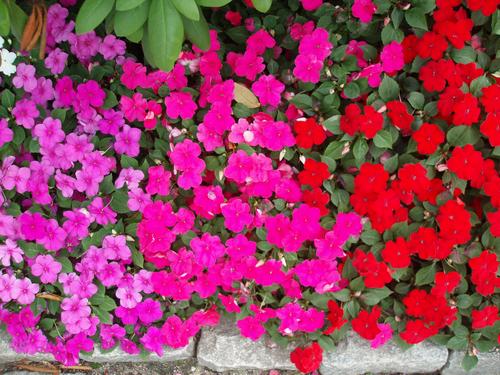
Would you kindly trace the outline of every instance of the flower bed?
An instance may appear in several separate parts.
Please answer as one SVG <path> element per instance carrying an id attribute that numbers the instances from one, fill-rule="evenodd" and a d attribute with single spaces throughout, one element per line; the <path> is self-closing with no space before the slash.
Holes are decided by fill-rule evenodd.
<path id="1" fill-rule="evenodd" d="M 221 315 L 235 316 L 240 334 L 254 341 L 268 333 L 278 344 L 298 346 L 289 356 L 301 373 L 316 371 L 325 351 L 332 351 L 350 327 L 376 349 L 391 339 L 404 347 L 427 339 L 455 350 L 467 350 L 462 366 L 468 369 L 477 363 L 477 353 L 498 347 L 500 219 L 500 62 L 498 58 L 500 22 L 497 0 L 424 0 L 404 2 L 360 0 L 329 3 L 290 0 L 275 2 L 266 15 L 241 2 L 206 12 L 212 27 L 207 51 L 187 44 L 170 72 L 150 69 L 128 52 L 126 42 L 105 33 L 105 26 L 80 36 L 74 33 L 75 2 L 62 1 L 47 8 L 46 59 L 19 52 L 19 42 L 9 38 L 2 40 L 0 131 L 1 180 L 0 258 L 4 267 L 0 277 L 0 317 L 12 339 L 12 348 L 21 353 L 49 353 L 66 365 L 78 364 L 80 352 L 119 347 L 129 354 L 153 352 L 161 356 L 165 347 L 184 348 L 202 327 L 217 325 Z"/>

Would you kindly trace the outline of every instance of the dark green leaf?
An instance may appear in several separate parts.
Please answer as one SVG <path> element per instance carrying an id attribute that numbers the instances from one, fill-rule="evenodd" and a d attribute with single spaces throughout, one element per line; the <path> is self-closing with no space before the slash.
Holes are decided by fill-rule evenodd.
<path id="1" fill-rule="evenodd" d="M 449 130 L 446 136 L 447 140 L 451 145 L 456 146 L 464 146 L 468 144 L 474 145 L 480 138 L 480 135 L 478 129 L 474 127 L 463 125 L 465 126 L 456 126 Z"/>
<path id="2" fill-rule="evenodd" d="M 114 30 L 117 36 L 127 36 L 134 33 L 143 26 L 146 21 L 148 17 L 149 7 L 149 1 L 146 1 L 137 7 L 130 10 L 124 11 L 118 11 L 115 13 L 114 26 Z"/>
<path id="3" fill-rule="evenodd" d="M 209 28 L 207 23 L 203 14 L 200 9 L 200 18 L 198 21 L 194 21 L 187 18 L 183 18 L 183 23 L 185 31 L 186 37 L 195 45 L 199 48 L 203 50 L 208 50 L 210 46 L 210 41 Z"/>
<path id="4" fill-rule="evenodd" d="M 385 76 L 382 81 L 378 89 L 381 99 L 387 102 L 388 101 L 393 100 L 398 98 L 399 92 L 399 86 L 397 82 L 393 79 L 388 76 Z"/>
<path id="5" fill-rule="evenodd" d="M 428 30 L 426 16 L 423 10 L 418 7 L 414 7 L 416 8 L 412 8 L 405 12 L 405 18 L 408 24 L 413 27 L 425 30 Z"/>
<path id="6" fill-rule="evenodd" d="M 0 35 L 2 36 L 6 36 L 9 34 L 10 30 L 10 19 L 9 10 L 6 4 L 3 0 L 0 0 Z"/>
<path id="7" fill-rule="evenodd" d="M 416 274 L 415 281 L 415 285 L 418 286 L 430 284 L 434 281 L 434 279 L 436 271 L 436 265 L 437 264 L 433 263 L 430 265 L 420 269 Z"/>
<path id="8" fill-rule="evenodd" d="M 257 11 L 264 13 L 267 12 L 270 8 L 272 4 L 272 0 L 252 0 L 252 3 Z"/>

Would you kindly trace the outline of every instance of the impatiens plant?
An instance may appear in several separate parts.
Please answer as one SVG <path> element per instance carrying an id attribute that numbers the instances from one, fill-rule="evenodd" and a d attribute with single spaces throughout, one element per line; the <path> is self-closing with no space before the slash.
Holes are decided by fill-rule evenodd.
<path id="1" fill-rule="evenodd" d="M 499 347 L 500 160 L 500 13 L 497 0 L 418 0 L 402 2 L 359 0 L 330 3 L 319 1 L 256 1 L 205 10 L 212 25 L 206 49 L 179 41 L 180 54 L 157 50 L 149 61 L 161 66 L 157 53 L 168 53 L 170 72 L 148 68 L 124 41 L 100 28 L 79 35 L 82 10 L 96 4 L 95 12 L 110 8 L 91 28 L 98 25 L 114 8 L 115 23 L 121 6 L 158 6 L 159 1 L 86 1 L 80 9 L 71 0 L 47 4 L 45 58 L 19 50 L 19 42 L 6 37 L 1 48 L 0 167 L 0 320 L 12 338 L 11 347 L 22 354 L 48 353 L 65 365 L 77 364 L 82 353 L 119 347 L 128 354 L 164 353 L 165 347 L 184 348 L 203 327 L 217 325 L 221 317 L 232 318 L 241 335 L 253 341 L 268 335 L 281 346 L 294 345 L 290 360 L 304 374 L 319 369 L 325 351 L 332 351 L 350 328 L 375 350 L 391 340 L 404 347 L 427 340 L 465 353 L 463 365 L 468 370 L 477 363 L 477 353 Z"/>

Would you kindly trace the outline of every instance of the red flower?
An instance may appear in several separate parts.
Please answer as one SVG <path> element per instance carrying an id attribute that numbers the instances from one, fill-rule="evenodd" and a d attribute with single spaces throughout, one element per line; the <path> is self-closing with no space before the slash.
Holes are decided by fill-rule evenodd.
<path id="1" fill-rule="evenodd" d="M 364 277 L 364 283 L 367 288 L 381 288 L 391 281 L 392 277 L 389 269 L 385 263 L 377 261 L 373 253 L 364 253 L 361 249 L 356 249 L 354 253 L 353 265 L 359 274 Z"/>
<path id="2" fill-rule="evenodd" d="M 411 125 L 415 117 L 409 114 L 406 106 L 403 102 L 399 101 L 391 101 L 386 104 L 388 110 L 387 115 L 390 119 L 394 126 L 400 129 L 404 135 L 411 134 Z"/>
<path id="3" fill-rule="evenodd" d="M 385 246 L 381 253 L 383 260 L 388 263 L 394 268 L 404 268 L 408 267 L 411 263 L 410 252 L 408 248 L 407 244 L 404 238 L 399 237 L 394 241 L 388 241 Z"/>
<path id="4" fill-rule="evenodd" d="M 360 311 L 360 312 L 356 318 L 352 319 L 351 323 L 354 331 L 360 336 L 368 340 L 374 339 L 380 332 L 380 330 L 377 324 L 381 314 L 381 308 L 378 306 L 374 306 L 371 312 L 364 310 Z"/>
<path id="5" fill-rule="evenodd" d="M 348 135 L 353 136 L 360 130 L 359 122 L 359 118 L 361 115 L 361 110 L 358 105 L 352 103 L 346 106 L 344 115 L 341 116 L 340 121 L 340 129 Z"/>
<path id="6" fill-rule="evenodd" d="M 320 209 L 321 216 L 327 215 L 331 211 L 325 206 L 330 202 L 330 197 L 328 193 L 323 191 L 319 188 L 315 188 L 312 190 L 307 190 L 303 192 L 302 197 L 303 201 L 310 206 L 315 207 Z"/>
<path id="7" fill-rule="evenodd" d="M 453 113 L 453 109 L 456 103 L 460 102 L 464 98 L 464 94 L 459 88 L 455 87 L 448 87 L 444 92 L 439 95 L 439 99 L 437 105 L 440 115 L 444 117 L 448 117 Z"/>
<path id="8" fill-rule="evenodd" d="M 331 326 L 323 332 L 326 336 L 332 333 L 336 330 L 341 328 L 347 321 L 344 317 L 344 311 L 335 301 L 331 300 L 327 303 L 329 313 L 328 311 L 327 320 L 330 322 Z"/>
<path id="9" fill-rule="evenodd" d="M 375 194 L 379 193 L 386 189 L 388 179 L 390 178 L 388 173 L 381 164 L 364 163 L 360 168 L 359 173 L 354 179 L 355 193 L 364 194 L 364 195 Z"/>
<path id="10" fill-rule="evenodd" d="M 430 92 L 437 91 L 441 91 L 445 88 L 446 84 L 446 74 L 444 65 L 434 61 L 430 61 L 420 68 L 419 78 L 423 83 L 424 89 Z"/>
<path id="11" fill-rule="evenodd" d="M 439 34 L 432 32 L 426 32 L 420 40 L 416 44 L 416 50 L 419 56 L 424 59 L 431 58 L 434 60 L 438 60 L 441 58 L 448 47 L 448 44 L 445 38 Z M 415 45 L 412 46 L 415 48 Z"/>
<path id="12" fill-rule="evenodd" d="M 463 244 L 470 240 L 471 221 L 471 215 L 464 207 L 453 200 L 450 200 L 440 207 L 436 220 L 440 228 L 440 237 L 446 239 L 447 239 L 455 244 Z"/>
<path id="13" fill-rule="evenodd" d="M 405 64 L 409 64 L 410 63 L 414 60 L 417 55 L 417 52 L 415 46 L 418 42 L 418 38 L 415 34 L 412 34 L 405 36 L 401 44 L 402 44 Z"/>
<path id="14" fill-rule="evenodd" d="M 500 320 L 498 316 L 499 311 L 498 307 L 494 306 L 487 306 L 480 310 L 472 310 L 471 316 L 472 318 L 472 329 L 481 329 L 489 326 L 493 326 L 497 320 Z"/>
<path id="15" fill-rule="evenodd" d="M 492 235 L 496 237 L 500 237 L 500 211 L 496 211 L 496 212 L 487 213 L 487 217 L 490 224 L 490 231 Z"/>
<path id="16" fill-rule="evenodd" d="M 475 79 L 479 77 L 484 74 L 484 70 L 476 65 L 476 63 L 470 63 L 466 64 L 457 64 L 457 68 L 461 77 L 464 82 L 468 85 Z"/>
<path id="17" fill-rule="evenodd" d="M 312 372 L 316 370 L 320 367 L 322 361 L 322 357 L 323 351 L 321 347 L 317 342 L 313 342 L 310 346 L 302 348 L 296 348 L 290 355 L 290 360 L 296 367 L 300 372 L 304 373 L 308 373 Z"/>
<path id="18" fill-rule="evenodd" d="M 480 101 L 484 108 L 486 112 L 490 113 L 491 112 L 495 112 L 500 110 L 500 85 L 496 84 L 491 86 L 485 87 L 482 90 L 483 94 L 480 99 Z"/>
<path id="19" fill-rule="evenodd" d="M 360 128 L 361 133 L 363 133 L 367 139 L 371 139 L 375 137 L 376 133 L 383 128 L 383 124 L 384 120 L 382 114 L 378 113 L 373 107 L 369 106 L 364 106 L 364 114 L 360 118 L 361 123 Z"/>
<path id="20" fill-rule="evenodd" d="M 484 296 L 488 296 L 493 294 L 497 286 L 500 286 L 500 279 L 496 275 L 499 264 L 496 254 L 485 250 L 477 257 L 473 258 L 469 261 L 469 265 L 472 270 L 471 279 L 472 282 L 476 287 L 478 293 Z"/>
<path id="21" fill-rule="evenodd" d="M 454 125 L 467 125 L 469 126 L 478 121 L 481 111 L 478 104 L 478 99 L 471 94 L 469 93 L 463 95 L 461 100 L 456 103 L 453 108 L 453 116 L 452 121 Z"/>
<path id="22" fill-rule="evenodd" d="M 242 18 L 241 14 L 237 11 L 227 11 L 225 14 L 225 19 L 229 22 L 230 22 L 232 26 L 237 26 L 241 24 Z"/>
<path id="23" fill-rule="evenodd" d="M 467 0 L 467 7 L 472 11 L 479 11 L 479 10 L 486 16 L 491 16 L 495 11 L 499 5 L 500 4 L 500 0 Z"/>
<path id="24" fill-rule="evenodd" d="M 417 142 L 417 148 L 418 152 L 424 155 L 430 155 L 434 153 L 442 142 L 445 140 L 445 134 L 438 125 L 428 123 L 424 123 L 414 134 L 413 132 L 412 138 Z"/>
<path id="25" fill-rule="evenodd" d="M 310 148 L 314 145 L 321 145 L 326 138 L 326 133 L 322 126 L 318 124 L 314 118 L 310 118 L 306 120 L 299 120 L 295 121 L 294 126 L 294 131 L 297 133 L 296 140 L 297 145 L 302 148 Z"/>
<path id="26" fill-rule="evenodd" d="M 457 271 L 447 272 L 449 273 L 441 272 L 436 273 L 435 278 L 435 285 L 432 290 L 433 294 L 443 295 L 446 293 L 452 293 L 459 284 L 461 280 L 461 276 Z"/>
<path id="27" fill-rule="evenodd" d="M 432 228 L 420 227 L 417 231 L 411 234 L 408 243 L 409 248 L 412 253 L 418 253 L 420 258 L 424 259 L 428 259 L 432 258 L 432 251 L 437 247 L 438 237 L 435 230 Z"/>
<path id="28" fill-rule="evenodd" d="M 340 120 L 340 129 L 349 135 L 353 136 L 358 132 L 363 133 L 367 139 L 372 139 L 378 131 L 382 129 L 384 120 L 382 115 L 376 111 L 372 106 L 364 106 L 364 114 L 361 113 L 361 110 L 358 105 L 351 103 L 345 109 L 345 113 Z"/>
<path id="29" fill-rule="evenodd" d="M 483 162 L 483 158 L 480 152 L 475 150 L 472 145 L 468 144 L 463 147 L 455 147 L 452 153 L 450 158 L 447 163 L 449 170 L 453 172 L 460 178 L 466 180 L 470 180 L 476 177 L 480 173 L 482 166 Z"/>
<path id="30" fill-rule="evenodd" d="M 424 290 L 414 289 L 407 294 L 403 299 L 403 303 L 406 308 L 406 312 L 409 316 L 418 317 L 422 316 L 424 312 L 427 307 L 427 303 L 426 302 L 428 297 L 428 293 Z"/>
<path id="31" fill-rule="evenodd" d="M 405 330 L 399 335 L 403 340 L 409 344 L 415 344 L 419 343 L 423 341 L 429 337 L 435 334 L 434 330 L 426 326 L 422 320 L 415 320 L 413 321 L 408 321 L 406 325 Z"/>
<path id="32" fill-rule="evenodd" d="M 299 173 L 298 176 L 299 182 L 303 185 L 309 185 L 314 188 L 315 187 L 320 187 L 323 183 L 330 175 L 330 173 L 328 169 L 328 165 L 322 162 L 318 162 L 313 159 L 307 159 L 304 165 L 304 170 Z"/>
<path id="33" fill-rule="evenodd" d="M 480 130 L 483 135 L 488 138 L 490 145 L 494 147 L 500 146 L 500 111 L 494 112 L 488 114 L 484 122 L 480 125 Z"/>

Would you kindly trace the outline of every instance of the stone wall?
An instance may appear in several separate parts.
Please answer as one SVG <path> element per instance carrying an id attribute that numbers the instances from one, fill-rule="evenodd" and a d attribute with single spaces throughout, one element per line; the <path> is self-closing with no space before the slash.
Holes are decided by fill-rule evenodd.
<path id="1" fill-rule="evenodd" d="M 243 338 L 230 322 L 223 322 L 217 327 L 203 330 L 197 342 L 192 342 L 188 347 L 176 350 L 167 350 L 162 358 L 152 354 L 146 359 L 129 355 L 118 350 L 106 353 L 96 351 L 90 356 L 83 357 L 87 362 L 110 363 L 135 362 L 170 362 L 196 358 L 199 365 L 217 372 L 249 370 L 294 370 L 294 366 L 289 360 L 289 351 L 264 338 L 256 342 Z M 408 374 L 441 372 L 442 375 L 467 375 L 460 365 L 463 353 L 449 351 L 444 347 L 425 342 L 414 346 L 405 351 L 391 343 L 375 350 L 370 348 L 369 343 L 352 333 L 332 352 L 326 353 L 320 371 L 321 375 L 359 375 L 367 373 L 403 373 Z M 479 354 L 479 365 L 467 374 L 474 375 L 500 375 L 500 351 Z M 24 357 L 10 350 L 7 336 L 0 336 L 0 364 L 18 361 Z M 41 355 L 27 358 L 34 361 L 50 360 L 50 356 Z"/>

